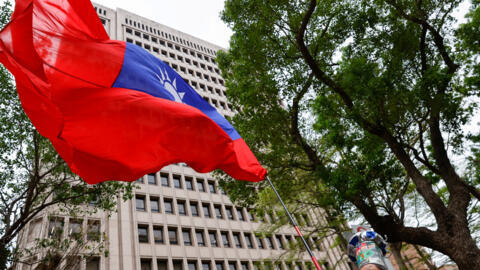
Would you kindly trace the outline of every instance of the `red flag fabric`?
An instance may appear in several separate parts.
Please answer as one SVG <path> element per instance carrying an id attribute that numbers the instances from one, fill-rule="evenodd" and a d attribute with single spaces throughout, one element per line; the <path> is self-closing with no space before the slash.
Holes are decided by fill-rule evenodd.
<path id="1" fill-rule="evenodd" d="M 154 172 L 169 164 L 180 162 L 185 162 L 198 172 L 208 172 L 214 169 L 221 169 L 237 180 L 262 181 L 267 171 L 261 166 L 244 141 L 230 124 L 212 107 L 205 101 L 177 74 L 167 65 L 136 45 L 110 40 L 89 0 L 17 0 L 11 22 L 0 33 L 0 60 L 15 76 L 19 96 L 24 110 L 38 131 L 50 141 L 72 170 L 90 184 L 111 180 L 132 181 L 147 173 Z"/>

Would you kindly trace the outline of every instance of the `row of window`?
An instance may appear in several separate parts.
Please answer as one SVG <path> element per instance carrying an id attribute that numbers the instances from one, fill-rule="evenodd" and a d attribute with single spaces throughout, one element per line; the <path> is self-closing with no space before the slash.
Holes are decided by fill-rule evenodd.
<path id="1" fill-rule="evenodd" d="M 272 262 L 267 262 L 253 261 L 252 265 L 247 261 L 238 261 L 240 262 L 229 260 L 230 261 L 218 260 L 196 260 L 186 259 L 186 265 L 183 259 L 171 259 L 171 266 L 168 259 L 157 259 L 156 261 L 158 270 L 185 270 L 185 268 L 188 270 L 254 270 L 262 269 L 269 270 L 282 270 L 281 262 L 277 262 L 273 265 Z M 150 258 L 142 258 L 140 261 L 142 270 L 149 270 L 153 269 L 152 264 L 153 260 Z M 285 262 L 285 269 L 292 270 L 302 270 L 302 263 L 298 262 Z M 305 270 L 313 270 L 314 268 L 310 262 L 305 262 Z M 325 269 L 330 269 L 327 262 L 323 264 Z"/>
<path id="2" fill-rule="evenodd" d="M 151 213 L 161 213 L 163 208 L 165 214 L 176 214 L 184 216 L 202 217 L 207 218 L 213 218 L 214 216 L 219 219 L 224 219 L 228 218 L 229 220 L 248 221 L 255 221 L 254 215 L 249 211 L 243 211 L 246 209 L 239 207 L 235 208 L 232 206 L 224 206 L 220 204 L 214 204 L 212 209 L 212 203 L 208 202 L 187 201 L 179 199 L 175 200 L 171 198 L 163 198 L 163 204 L 161 207 L 161 201 L 159 197 L 148 195 L 150 210 Z M 135 194 L 136 206 L 136 211 L 148 211 L 146 202 L 147 198 L 145 195 Z"/>
<path id="3" fill-rule="evenodd" d="M 164 33 L 164 32 L 148 26 L 143 25 L 145 24 L 138 23 L 138 29 L 144 30 L 146 32 L 160 36 L 163 38 L 171 40 L 171 41 L 179 43 L 186 46 L 189 46 L 203 52 L 208 53 L 214 56 L 217 54 L 214 50 L 207 48 L 203 46 L 187 40 L 185 40 L 169 33 Z M 127 33 L 131 34 L 136 33 L 134 34 L 147 40 L 151 40 L 156 43 L 156 37 L 149 35 L 145 33 L 140 33 L 139 31 L 135 31 L 130 28 L 126 27 Z M 197 53 L 196 55 L 199 59 L 203 59 L 207 61 L 211 60 L 214 64 L 214 59 L 208 56 Z M 131 26 L 137 27 L 137 23 L 125 17 L 125 23 Z"/>
<path id="4" fill-rule="evenodd" d="M 217 71 L 216 73 L 220 74 L 217 68 L 213 69 L 212 67 L 193 61 L 193 62 L 188 59 L 170 52 L 170 53 L 165 50 L 161 50 L 156 47 L 153 47 L 147 44 L 145 44 L 139 41 L 135 41 L 130 38 L 126 38 L 127 43 L 128 42 L 144 48 L 149 51 L 152 51 L 157 54 L 162 55 L 166 58 L 170 58 L 174 60 L 178 60 L 178 61 L 187 63 L 199 67 L 203 67 L 204 70 L 209 70 L 210 72 Z M 179 67 L 175 64 L 169 65 L 178 72 L 182 72 L 182 73 L 191 75 L 192 77 L 196 77 L 200 79 L 220 85 L 224 86 L 224 82 L 223 79 L 212 76 L 213 75 L 204 74 L 200 72 L 195 72 L 191 69 L 181 66 Z"/>
<path id="5" fill-rule="evenodd" d="M 100 232 L 101 224 L 100 220 L 94 219 L 88 219 L 86 220 L 73 218 L 69 218 L 67 230 L 66 235 L 64 235 L 65 222 L 65 218 L 61 217 L 50 217 L 47 230 L 47 237 L 52 238 L 59 240 L 63 237 L 72 237 L 78 239 L 85 237 L 89 241 L 99 241 L 101 234 Z M 29 226 L 28 235 L 27 240 L 32 241 L 41 237 L 41 231 L 42 219 L 41 218 L 32 221 Z"/>
<path id="6" fill-rule="evenodd" d="M 160 182 L 163 187 L 174 187 L 180 189 L 185 189 L 195 191 L 204 192 L 208 191 L 215 194 L 219 192 L 224 195 L 226 194 L 222 189 L 217 187 L 215 180 L 209 180 L 205 182 L 203 179 L 195 178 L 187 176 L 183 178 L 179 175 L 173 174 L 170 181 L 169 173 L 158 173 L 160 174 L 152 173 L 146 175 L 147 179 L 147 183 L 150 185 L 156 185 Z M 137 183 L 142 184 L 146 183 L 145 182 L 143 177 L 136 180 Z"/>
<path id="7" fill-rule="evenodd" d="M 163 40 L 151 36 L 151 40 L 148 35 L 143 34 L 143 39 L 150 41 L 155 44 L 158 44 L 164 47 L 167 47 L 173 50 L 174 49 L 187 55 L 205 60 L 208 62 L 216 63 L 214 58 L 202 57 L 202 55 L 191 50 L 186 49 L 179 46 Z M 213 67 L 197 61 L 189 59 L 188 57 L 184 57 L 178 54 L 175 59 L 193 66 L 207 70 L 213 73 L 214 72 L 220 75 L 220 71 L 217 67 Z M 139 38 L 140 39 L 142 38 L 142 34 L 137 31 L 133 31 L 127 27 L 125 30 L 126 33 Z M 150 50 L 152 47 L 156 48 L 153 51 L 158 53 L 160 51 L 157 47 L 151 46 L 146 42 L 144 45 L 146 49 Z M 133 43 L 133 39 L 127 38 L 129 42 Z M 139 40 L 139 44 L 143 44 L 140 42 Z"/>
<path id="8" fill-rule="evenodd" d="M 270 249 L 285 250 L 290 245 L 294 245 L 298 238 L 291 235 L 258 236 L 251 233 L 243 232 L 235 232 L 224 230 L 220 230 L 197 228 L 180 228 L 172 226 L 155 225 L 151 226 L 147 224 L 138 224 L 138 241 L 141 243 L 166 244 L 173 245 L 180 245 L 182 242 L 184 246 L 212 247 L 235 248 L 262 249 Z M 309 239 L 312 248 L 322 250 L 317 237 Z"/>

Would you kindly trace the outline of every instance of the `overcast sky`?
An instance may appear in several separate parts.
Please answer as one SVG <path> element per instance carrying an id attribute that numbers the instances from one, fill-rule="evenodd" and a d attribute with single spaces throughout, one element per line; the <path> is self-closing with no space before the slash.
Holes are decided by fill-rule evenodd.
<path id="1" fill-rule="evenodd" d="M 223 9 L 224 4 L 224 0 L 204 0 L 202 1 L 196 0 L 125 0 L 93 0 L 95 2 L 110 8 L 121 8 L 152 20 L 220 46 L 224 48 L 228 48 L 228 42 L 231 35 L 231 31 L 223 22 L 220 18 L 220 13 Z"/>

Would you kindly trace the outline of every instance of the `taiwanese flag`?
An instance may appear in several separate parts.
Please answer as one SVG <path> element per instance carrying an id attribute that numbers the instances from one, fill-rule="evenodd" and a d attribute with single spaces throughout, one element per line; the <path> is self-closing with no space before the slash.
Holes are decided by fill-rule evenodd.
<path id="1" fill-rule="evenodd" d="M 134 180 L 145 174 L 159 170 L 166 165 L 178 162 L 185 162 L 198 172 L 207 172 L 219 168 L 237 180 L 262 181 L 266 173 L 243 140 L 230 123 L 205 101 L 176 73 L 167 65 L 138 46 L 119 41 L 110 40 L 89 0 L 17 0 L 11 22 L 0 33 L 0 60 L 15 76 L 19 96 L 26 113 L 39 132 L 50 140 L 58 152 L 73 171 L 89 183 L 96 183 L 108 180 Z"/>

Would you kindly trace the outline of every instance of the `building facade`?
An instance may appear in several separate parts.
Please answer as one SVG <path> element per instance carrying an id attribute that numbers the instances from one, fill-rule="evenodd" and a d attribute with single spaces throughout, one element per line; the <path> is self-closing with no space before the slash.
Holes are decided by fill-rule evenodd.
<path id="1" fill-rule="evenodd" d="M 21 246 L 29 246 L 34 238 L 53 237 L 59 232 L 58 237 L 66 237 L 78 231 L 95 232 L 100 231 L 107 236 L 106 247 L 109 252 L 108 256 L 100 255 L 87 259 L 81 258 L 81 270 L 248 270 L 260 268 L 305 270 L 313 268 L 308 254 L 292 259 L 283 259 L 290 242 L 296 241 L 295 231 L 291 228 L 282 228 L 272 235 L 261 237 L 257 234 L 263 223 L 269 221 L 269 217 L 255 217 L 248 209 L 235 206 L 219 187 L 217 181 L 209 174 L 199 174 L 185 164 L 172 164 L 155 173 L 149 174 L 137 181 L 139 187 L 131 201 L 118 200 L 117 212 L 110 216 L 100 213 L 87 217 L 52 216 L 48 211 L 32 221 L 19 241 Z M 207 101 L 225 116 L 233 116 L 234 112 L 227 99 L 224 81 L 215 60 L 216 52 L 223 48 L 121 9 L 114 10 L 94 3 L 96 10 L 105 28 L 112 39 L 122 40 L 140 46 L 168 64 Z M 320 239 L 312 238 L 314 253 L 326 269 L 350 269 L 346 262 L 346 257 L 335 243 L 333 236 Z M 324 219 L 321 213 L 308 212 L 303 218 L 308 225 L 308 219 Z M 24 265 L 22 269 L 35 269 L 34 266 Z"/>

